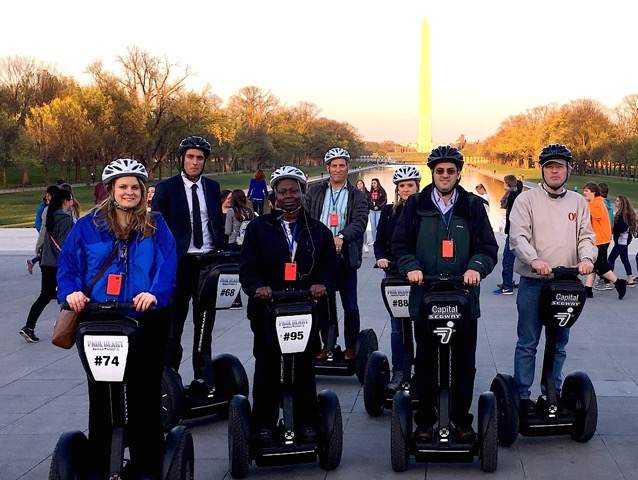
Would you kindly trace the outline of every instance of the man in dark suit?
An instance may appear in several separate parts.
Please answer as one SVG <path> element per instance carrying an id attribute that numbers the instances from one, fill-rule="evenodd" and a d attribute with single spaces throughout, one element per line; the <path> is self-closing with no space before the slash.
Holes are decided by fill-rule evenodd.
<path id="1" fill-rule="evenodd" d="M 203 310 L 200 306 L 197 296 L 200 271 L 203 267 L 201 259 L 204 254 L 221 248 L 223 239 L 221 229 L 222 218 L 219 182 L 202 176 L 206 160 L 212 151 L 209 142 L 199 136 L 189 136 L 182 141 L 179 147 L 179 153 L 181 169 L 180 173 L 157 184 L 152 201 L 152 210 L 162 214 L 175 238 L 178 260 L 177 283 L 171 303 L 171 327 L 168 341 L 166 361 L 167 365 L 178 371 L 182 356 L 181 338 L 191 299 L 193 304 L 194 336 L 192 358 L 195 379 L 202 379 L 202 355 L 211 356 L 212 332 L 213 322 L 208 322 L 203 329 Z"/>

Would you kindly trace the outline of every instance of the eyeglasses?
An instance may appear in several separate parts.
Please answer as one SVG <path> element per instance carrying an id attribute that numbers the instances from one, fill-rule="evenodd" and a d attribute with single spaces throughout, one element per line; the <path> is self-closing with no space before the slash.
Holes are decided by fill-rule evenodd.
<path id="1" fill-rule="evenodd" d="M 446 169 L 444 168 L 436 168 L 433 172 L 437 175 L 442 175 L 445 173 L 447 173 L 449 175 L 453 175 L 457 173 L 457 169 L 453 167 L 451 167 Z"/>

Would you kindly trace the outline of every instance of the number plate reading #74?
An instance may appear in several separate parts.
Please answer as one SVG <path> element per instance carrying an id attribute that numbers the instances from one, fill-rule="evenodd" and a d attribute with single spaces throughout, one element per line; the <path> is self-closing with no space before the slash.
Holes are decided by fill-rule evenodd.
<path id="1" fill-rule="evenodd" d="M 276 320 L 276 328 L 280 347 L 282 354 L 297 353 L 305 350 L 310 335 L 312 324 L 312 314 L 302 314 L 296 315 L 279 316 Z"/>
<path id="2" fill-rule="evenodd" d="M 129 342 L 128 337 L 120 335 L 86 335 L 84 338 L 84 347 L 87 360 L 94 378 L 96 381 L 105 382 L 119 382 L 123 381 L 129 346 Z"/>

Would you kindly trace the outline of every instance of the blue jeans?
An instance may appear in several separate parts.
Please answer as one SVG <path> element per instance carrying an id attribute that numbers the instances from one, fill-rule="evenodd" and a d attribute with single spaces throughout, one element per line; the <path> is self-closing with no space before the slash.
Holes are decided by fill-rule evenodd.
<path id="1" fill-rule="evenodd" d="M 530 397 L 530 389 L 534 381 L 535 367 L 535 358 L 543 326 L 538 316 L 538 305 L 542 280 L 521 276 L 517 296 L 518 324 L 517 328 L 518 338 L 514 359 L 514 379 L 517 385 L 521 399 L 526 399 Z M 553 371 L 556 390 L 559 391 L 562 383 L 562 370 L 566 357 L 566 347 L 569 337 L 569 328 L 558 328 L 556 340 L 556 352 Z M 546 395 L 546 387 L 541 383 L 541 392 Z"/>
<path id="2" fill-rule="evenodd" d="M 515 259 L 514 255 L 511 251 L 509 245 L 509 236 L 507 234 L 503 251 L 502 269 L 502 273 L 503 289 L 507 288 L 511 289 L 514 285 L 513 274 L 513 267 Z"/>
<path id="3" fill-rule="evenodd" d="M 372 242 L 376 241 L 376 236 L 377 228 L 380 216 L 381 210 L 370 210 L 369 214 L 369 218 L 371 226 L 371 230 Z"/>
<path id="4" fill-rule="evenodd" d="M 390 317 L 391 327 L 391 351 L 392 371 L 403 371 L 404 355 L 403 335 L 402 320 L 394 317 Z"/>
<path id="5" fill-rule="evenodd" d="M 625 269 L 626 276 L 632 276 L 632 269 L 628 254 L 628 246 L 624 245 L 614 244 L 608 259 L 608 263 L 611 270 L 614 271 L 615 267 L 615 260 L 619 257 Z"/>

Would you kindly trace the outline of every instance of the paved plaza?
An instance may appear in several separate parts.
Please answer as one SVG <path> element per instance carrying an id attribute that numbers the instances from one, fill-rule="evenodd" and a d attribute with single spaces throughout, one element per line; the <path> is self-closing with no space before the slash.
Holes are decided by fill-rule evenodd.
<path id="1" fill-rule="evenodd" d="M 629 289 L 624 300 L 618 301 L 615 291 L 595 292 L 572 331 L 565 371 L 580 369 L 590 375 L 597 393 L 599 413 L 596 435 L 586 444 L 577 443 L 568 436 L 526 438 L 519 436 L 513 446 L 499 449 L 498 470 L 492 474 L 481 473 L 478 461 L 468 464 L 417 463 L 411 458 L 408 471 L 400 474 L 393 472 L 390 461 L 390 411 L 377 418 L 368 417 L 363 404 L 363 391 L 356 377 L 318 377 L 318 389 L 332 388 L 339 396 L 343 417 L 344 441 L 342 462 L 339 468 L 330 472 L 323 471 L 318 464 L 261 468 L 251 465 L 247 478 L 264 479 L 429 479 L 466 479 L 475 478 L 540 480 L 545 479 L 638 479 L 638 288 Z M 0 436 L 0 480 L 42 480 L 47 478 L 51 455 L 60 433 L 70 430 L 86 430 L 88 409 L 86 379 L 75 349 L 61 350 L 50 343 L 53 322 L 58 309 L 54 301 L 47 307 L 37 325 L 36 332 L 42 341 L 35 344 L 27 344 L 17 333 L 40 289 L 40 275 L 38 267 L 31 276 L 26 271 L 25 260 L 31 256 L 36 239 L 36 229 L 0 229 Z M 495 296 L 491 292 L 502 279 L 499 265 L 482 284 L 482 317 L 479 324 L 475 397 L 487 390 L 497 371 L 513 373 L 513 355 L 516 339 L 516 296 Z M 191 428 L 195 444 L 195 478 L 211 480 L 229 479 L 227 436 L 227 421 L 213 416 L 186 422 Z M 359 273 L 359 301 L 363 328 L 370 327 L 378 334 L 381 352 L 390 353 L 390 324 L 380 293 L 381 270 L 373 269 L 373 253 L 367 253 Z M 213 349 L 215 353 L 229 352 L 237 356 L 244 365 L 251 381 L 253 372 L 252 337 L 244 310 L 219 312 L 214 332 Z M 186 382 L 190 381 L 191 361 L 186 348 L 181 371 Z M 192 328 L 186 327 L 184 345 L 192 343 Z M 638 246 L 634 241 L 630 248 L 632 263 Z M 541 353 L 537 365 L 537 380 L 540 373 Z M 538 396 L 539 388 L 536 383 L 532 395 Z M 616 273 L 623 271 L 618 261 Z M 497 234 L 501 247 L 504 238 Z"/>

